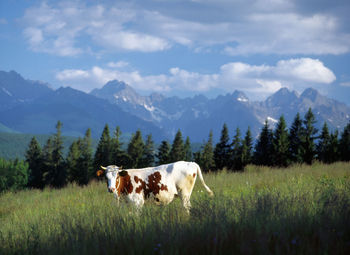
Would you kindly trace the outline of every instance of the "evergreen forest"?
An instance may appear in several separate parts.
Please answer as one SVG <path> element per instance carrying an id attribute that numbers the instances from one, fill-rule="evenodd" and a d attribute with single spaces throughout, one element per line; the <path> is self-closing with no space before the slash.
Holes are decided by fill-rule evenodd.
<path id="1" fill-rule="evenodd" d="M 123 166 L 123 168 L 139 168 L 169 163 L 181 160 L 198 162 L 204 172 L 214 172 L 224 169 L 231 171 L 244 171 L 247 165 L 285 167 L 295 164 L 311 164 L 316 161 L 328 164 L 338 161 L 350 161 L 350 122 L 346 125 L 342 131 L 330 131 L 325 122 L 321 130 L 315 128 L 316 120 L 311 108 L 304 116 L 296 115 L 291 126 L 287 127 L 284 117 L 280 117 L 276 126 L 272 129 L 266 120 L 257 139 L 253 138 L 249 127 L 243 133 L 238 127 L 231 138 L 227 125 L 223 125 L 219 142 L 214 144 L 212 130 L 208 136 L 208 140 L 203 143 L 199 151 L 193 152 L 190 137 L 184 138 L 180 130 L 178 130 L 172 142 L 164 139 L 157 147 L 150 134 L 144 136 L 139 129 L 132 135 L 128 143 L 123 142 L 121 138 L 122 132 L 118 126 L 113 130 L 106 124 L 103 130 L 95 151 L 92 145 L 91 130 L 87 128 L 85 136 L 74 140 L 67 149 L 64 145 L 62 135 L 62 123 L 58 121 L 56 127 L 56 133 L 46 139 L 46 143 L 42 147 L 34 135 L 27 147 L 24 160 L 14 160 L 0 159 L 0 192 L 8 190 L 16 190 L 28 188 L 42 189 L 47 186 L 54 188 L 60 188 L 65 186 L 69 183 L 75 183 L 79 185 L 86 185 L 92 180 L 97 178 L 95 173 L 101 166 L 114 165 Z"/>

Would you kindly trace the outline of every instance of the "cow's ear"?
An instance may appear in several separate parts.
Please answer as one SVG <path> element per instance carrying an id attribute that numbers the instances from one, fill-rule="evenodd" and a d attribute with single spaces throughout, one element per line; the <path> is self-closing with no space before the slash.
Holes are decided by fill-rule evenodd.
<path id="1" fill-rule="evenodd" d="M 119 172 L 119 176 L 125 177 L 124 176 L 128 175 L 128 172 L 124 170 Z"/>
<path id="2" fill-rule="evenodd" d="M 96 174 L 99 178 L 102 174 L 103 176 L 104 171 L 102 170 L 98 170 L 96 173 Z"/>

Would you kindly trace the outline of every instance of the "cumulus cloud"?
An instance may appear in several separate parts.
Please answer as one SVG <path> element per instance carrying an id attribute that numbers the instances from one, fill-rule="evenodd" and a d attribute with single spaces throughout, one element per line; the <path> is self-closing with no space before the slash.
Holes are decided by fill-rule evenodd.
<path id="1" fill-rule="evenodd" d="M 336 80 L 336 78 L 334 74 L 331 70 L 324 66 L 324 65 L 321 61 L 317 59 L 305 58 L 298 59 L 282 60 L 277 63 L 275 70 L 276 74 L 282 76 L 280 77 L 293 78 L 309 82 L 322 83 L 329 84 Z"/>
<path id="2" fill-rule="evenodd" d="M 88 92 L 94 88 L 100 88 L 109 81 L 115 79 L 123 81 L 129 84 L 137 90 L 162 92 L 167 93 L 174 90 L 188 92 L 205 92 L 214 89 L 218 89 L 229 92 L 236 90 L 242 90 L 258 97 L 264 96 L 277 91 L 282 87 L 288 87 L 299 91 L 311 86 L 317 86 L 334 82 L 336 78 L 332 71 L 325 66 L 320 60 L 307 58 L 280 60 L 274 65 L 250 65 L 246 63 L 238 62 L 227 63 L 221 66 L 219 72 L 210 74 L 205 74 L 181 69 L 177 67 L 170 68 L 168 73 L 156 75 L 142 75 L 138 70 L 123 70 L 124 66 L 124 62 L 108 63 L 106 67 L 95 66 L 89 70 L 64 70 L 56 74 L 56 78 L 66 85 Z"/>
<path id="3" fill-rule="evenodd" d="M 237 34 L 237 46 L 234 47 L 230 46 L 225 47 L 224 52 L 230 55 L 248 55 L 253 53 L 296 54 L 313 54 L 317 55 L 328 54 L 333 54 L 337 55 L 349 52 L 349 44 L 350 36 L 349 32 L 343 33 L 339 29 L 338 19 L 334 16 L 322 14 L 317 14 L 310 16 L 306 16 L 295 13 L 260 13 L 247 16 L 247 21 L 243 24 L 239 24 L 239 34 Z"/>
<path id="4" fill-rule="evenodd" d="M 168 77 L 165 75 L 147 76 L 143 76 L 137 71 L 124 71 L 120 69 L 124 68 L 118 64 L 116 63 L 108 63 L 106 68 L 103 67 L 95 66 L 88 70 L 62 70 L 56 74 L 56 79 L 62 82 L 65 86 L 69 86 L 83 91 L 88 92 L 95 88 L 100 88 L 104 85 L 111 80 L 118 80 L 123 81 L 129 84 L 135 88 L 139 90 L 153 91 L 164 92 L 170 89 L 167 85 Z"/>
<path id="5" fill-rule="evenodd" d="M 65 56 L 77 55 L 89 48 L 99 47 L 105 50 L 114 51 L 128 51 L 151 52 L 168 50 L 175 45 L 182 45 L 195 50 L 218 46 L 222 48 L 222 52 L 231 55 L 268 54 L 342 54 L 350 51 L 350 29 L 348 25 L 349 16 L 345 9 L 349 10 L 349 3 L 340 1 L 318 4 L 313 10 L 302 1 L 273 0 L 268 2 L 262 0 L 242 1 L 225 1 L 199 0 L 186 2 L 180 1 L 119 1 L 114 3 L 101 1 L 96 5 L 93 1 L 86 5 L 83 1 L 49 2 L 27 9 L 23 18 L 24 34 L 33 50 Z"/>
<path id="6" fill-rule="evenodd" d="M 27 9 L 22 20 L 25 27 L 23 34 L 28 41 L 31 49 L 35 51 L 48 53 L 61 56 L 75 56 L 88 51 L 89 48 L 100 47 L 105 50 L 118 51 L 132 51 L 149 52 L 160 51 L 168 49 L 171 46 L 167 40 L 156 35 L 148 34 L 139 29 L 132 29 L 128 27 L 138 20 L 137 14 L 138 10 L 134 10 L 126 7 L 120 7 L 116 6 L 111 8 L 101 5 L 94 5 L 88 6 L 82 2 L 76 1 L 71 2 L 68 1 L 50 5 L 45 2 L 38 6 Z"/>

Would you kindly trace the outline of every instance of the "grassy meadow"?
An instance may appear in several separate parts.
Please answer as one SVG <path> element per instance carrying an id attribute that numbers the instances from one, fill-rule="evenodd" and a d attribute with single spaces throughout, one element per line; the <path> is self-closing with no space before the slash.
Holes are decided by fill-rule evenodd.
<path id="1" fill-rule="evenodd" d="M 247 166 L 245 173 L 220 172 L 216 174 L 206 174 L 204 178 L 207 184 L 215 193 L 214 199 L 208 196 L 198 180 L 191 198 L 192 208 L 190 217 L 186 214 L 179 199 L 164 207 L 146 204 L 140 215 L 136 215 L 130 206 L 124 203 L 118 207 L 112 195 L 106 192 L 105 182 L 94 182 L 84 188 L 72 184 L 61 190 L 47 189 L 43 191 L 31 190 L 0 194 L 0 254 L 350 254 L 350 163 L 338 163 L 327 165 L 317 163 L 311 166 L 293 166 L 286 169 L 273 169 L 265 167 Z"/>

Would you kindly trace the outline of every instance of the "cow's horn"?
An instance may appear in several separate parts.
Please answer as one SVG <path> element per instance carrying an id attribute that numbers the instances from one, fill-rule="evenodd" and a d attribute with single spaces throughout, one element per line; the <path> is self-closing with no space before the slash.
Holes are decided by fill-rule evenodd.
<path id="1" fill-rule="evenodd" d="M 100 167 L 104 170 L 106 170 L 108 168 L 101 166 Z"/>

